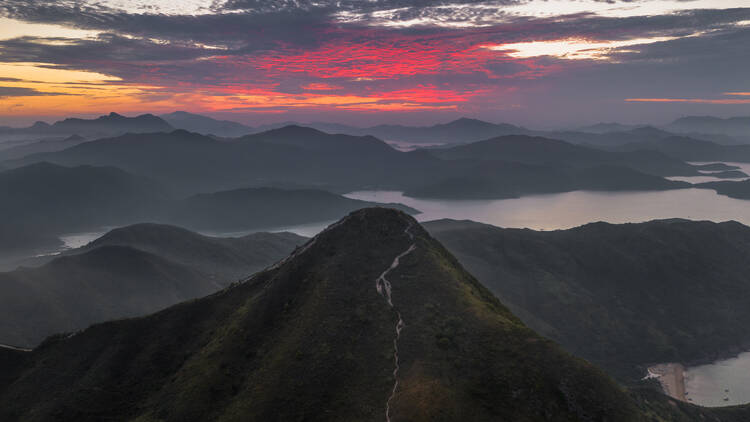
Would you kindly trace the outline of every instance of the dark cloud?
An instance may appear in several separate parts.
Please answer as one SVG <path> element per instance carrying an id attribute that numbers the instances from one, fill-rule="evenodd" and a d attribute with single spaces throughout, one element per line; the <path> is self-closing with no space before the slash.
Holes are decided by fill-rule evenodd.
<path id="1" fill-rule="evenodd" d="M 748 29 L 735 23 L 750 20 L 750 8 L 715 10 L 691 10 L 654 16 L 606 17 L 588 13 L 543 18 L 505 14 L 501 6 L 527 2 L 523 0 L 494 1 L 496 8 L 470 7 L 485 0 L 389 0 L 377 1 L 339 0 L 231 0 L 211 14 L 188 16 L 131 13 L 75 0 L 3 0 L 0 4 L 0 15 L 35 23 L 48 23 L 101 32 L 94 38 L 73 39 L 26 37 L 0 41 L 0 62 L 33 62 L 56 68 L 93 71 L 119 78 L 109 82 L 120 84 L 147 84 L 156 88 L 143 96 L 155 100 L 168 97 L 172 92 L 205 91 L 211 95 L 228 97 L 257 89 L 298 96 L 310 91 L 304 87 L 317 82 L 339 87 L 342 94 L 365 95 L 418 88 L 480 93 L 464 107 L 491 111 L 518 102 L 551 107 L 550 95 L 600 105 L 602 97 L 617 102 L 645 91 L 665 95 L 687 89 L 696 92 L 745 89 L 743 69 L 750 65 Z M 550 57 L 515 59 L 499 51 L 483 50 L 477 46 L 572 38 L 616 41 L 654 37 L 681 37 L 677 40 L 624 48 L 608 53 L 612 61 L 576 61 Z M 426 23 L 409 27 L 375 26 L 380 20 L 411 21 Z M 632 1 L 601 0 L 608 3 L 628 3 Z M 500 102 L 497 92 L 509 96 Z M 559 105 L 571 113 L 577 108 Z M 458 28 L 440 23 L 465 24 Z"/>
<path id="2" fill-rule="evenodd" d="M 35 89 L 22 87 L 14 87 L 0 86 L 0 98 L 14 97 L 37 96 L 48 96 L 69 95 L 69 94 L 54 92 L 42 92 Z M 5 79 L 14 79 L 12 78 L 2 78 Z"/>

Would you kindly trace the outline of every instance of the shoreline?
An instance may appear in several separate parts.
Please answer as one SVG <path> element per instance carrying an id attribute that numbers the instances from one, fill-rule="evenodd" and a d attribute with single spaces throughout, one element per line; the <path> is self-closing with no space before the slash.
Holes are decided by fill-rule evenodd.
<path id="1" fill-rule="evenodd" d="M 665 363 L 652 366 L 648 368 L 648 374 L 645 378 L 656 378 L 662 387 L 664 393 L 675 399 L 688 403 L 686 392 L 685 379 L 685 369 L 683 365 L 679 363 Z"/>

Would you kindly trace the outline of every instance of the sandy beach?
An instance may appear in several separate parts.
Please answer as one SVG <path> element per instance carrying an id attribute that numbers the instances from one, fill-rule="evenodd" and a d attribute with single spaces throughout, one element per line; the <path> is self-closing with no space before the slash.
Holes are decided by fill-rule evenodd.
<path id="1" fill-rule="evenodd" d="M 665 363 L 652 366 L 648 368 L 648 377 L 657 379 L 660 383 L 665 393 L 670 396 L 678 400 L 687 401 L 686 396 L 684 373 L 684 365 L 677 363 Z"/>

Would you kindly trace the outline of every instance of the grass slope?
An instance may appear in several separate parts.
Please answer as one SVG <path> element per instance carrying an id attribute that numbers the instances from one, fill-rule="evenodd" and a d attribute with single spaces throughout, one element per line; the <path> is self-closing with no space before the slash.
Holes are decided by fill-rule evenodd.
<path id="1" fill-rule="evenodd" d="M 697 222 L 674 220 L 618 225 L 595 223 L 568 230 L 548 232 L 500 228 L 472 222 L 442 220 L 426 224 L 430 231 L 439 239 L 490 289 L 534 329 L 557 341 L 574 353 L 589 359 L 621 377 L 631 380 L 643 375 L 643 364 L 673 361 L 688 363 L 711 359 L 745 350 L 750 344 L 750 337 L 746 328 L 750 321 L 746 298 L 750 296 L 750 228 L 733 222 L 723 223 Z"/>
<path id="2" fill-rule="evenodd" d="M 592 420 L 633 421 L 642 419 L 636 403 L 600 371 L 530 331 L 466 271 L 408 215 L 387 208 L 357 211 L 307 244 L 283 263 L 244 282 L 206 298 L 177 305 L 151 316 L 96 325 L 70 338 L 51 339 L 23 357 L 24 363 L 0 370 L 11 373 L 0 380 L 0 418 L 19 420 L 135 420 L 139 421 L 242 420 L 383 420 L 393 383 L 393 345 L 397 315 L 375 288 L 375 280 L 412 242 L 417 246 L 388 277 L 393 282 L 393 301 L 406 323 L 399 341 L 400 358 L 399 387 L 391 404 L 393 421 L 416 420 Z M 408 227 L 417 239 L 411 240 L 405 232 Z"/>

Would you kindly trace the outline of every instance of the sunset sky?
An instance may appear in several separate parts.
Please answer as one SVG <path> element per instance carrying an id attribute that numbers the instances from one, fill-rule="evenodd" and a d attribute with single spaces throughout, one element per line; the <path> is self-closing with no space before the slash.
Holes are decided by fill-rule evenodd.
<path id="1" fill-rule="evenodd" d="M 431 1 L 427 0 L 193 0 L 179 1 L 115 0 L 99 1 L 3 0 L 0 4 L 0 124 L 23 125 L 38 119 L 51 121 L 64 116 L 92 116 L 114 111 L 130 115 L 144 112 L 161 113 L 184 110 L 255 124 L 289 120 L 332 121 L 361 125 L 384 123 L 427 124 L 464 116 L 543 127 L 571 125 L 609 121 L 659 123 L 685 114 L 750 115 L 750 9 L 748 0 L 574 0 Z"/>

